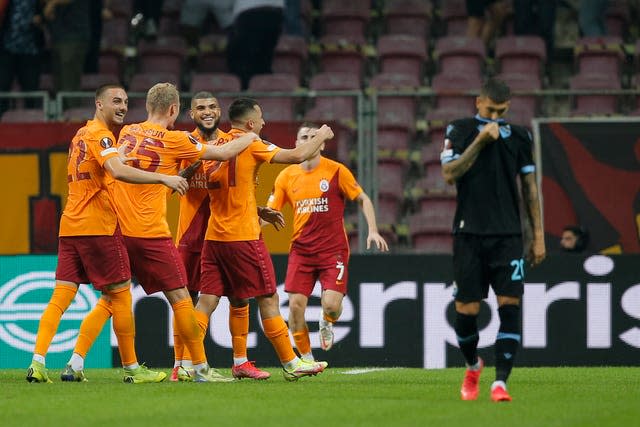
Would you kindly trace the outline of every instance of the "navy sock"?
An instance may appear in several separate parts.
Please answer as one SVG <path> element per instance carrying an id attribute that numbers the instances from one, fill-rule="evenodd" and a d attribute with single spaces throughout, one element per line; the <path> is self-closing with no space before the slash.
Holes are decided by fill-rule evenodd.
<path id="1" fill-rule="evenodd" d="M 477 347 L 479 340 L 477 321 L 477 315 L 467 315 L 456 312 L 455 327 L 454 327 L 457 337 L 458 344 L 468 366 L 473 366 L 478 362 Z"/>
<path id="2" fill-rule="evenodd" d="M 499 316 L 501 321 L 499 330 L 495 344 L 496 372 L 496 381 L 502 381 L 506 382 L 511 372 L 521 337 L 519 316 L 520 312 L 520 307 L 516 305 L 504 305 L 498 309 Z"/>

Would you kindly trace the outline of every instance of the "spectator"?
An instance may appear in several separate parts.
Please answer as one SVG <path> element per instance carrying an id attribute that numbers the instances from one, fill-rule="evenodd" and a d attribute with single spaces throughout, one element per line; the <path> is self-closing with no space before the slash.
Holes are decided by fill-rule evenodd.
<path id="1" fill-rule="evenodd" d="M 581 0 L 579 8 L 579 25 L 582 35 L 586 37 L 602 36 L 607 34 L 606 23 L 605 24 L 606 11 L 609 5 L 609 0 Z"/>
<path id="2" fill-rule="evenodd" d="M 587 230 L 580 226 L 576 225 L 570 225 L 565 227 L 564 227 L 560 241 L 560 246 L 562 250 L 566 252 L 577 253 L 584 252 L 588 244 L 589 236 Z"/>
<path id="3" fill-rule="evenodd" d="M 200 35 L 202 31 L 205 20 L 210 14 L 214 15 L 219 27 L 227 32 L 231 26 L 233 18 L 233 0 L 185 0 L 182 4 L 180 15 L 180 23 L 183 34 L 190 48 L 197 50 Z"/>
<path id="4" fill-rule="evenodd" d="M 272 72 L 271 68 L 274 51 L 283 27 L 283 20 L 284 0 L 235 0 L 233 11 L 233 24 L 231 28 L 227 50 L 227 58 L 229 70 L 240 78 L 243 90 L 247 89 L 250 78 L 258 74 L 267 74 Z"/>
<path id="5" fill-rule="evenodd" d="M 147 39 L 153 39 L 157 37 L 159 22 L 162 12 L 162 7 L 165 0 L 134 0 L 134 9 L 133 14 L 134 16 L 139 13 L 143 15 L 144 19 L 144 34 Z"/>
<path id="6" fill-rule="evenodd" d="M 107 20 L 113 17 L 111 10 L 109 8 L 109 4 L 110 0 L 94 0 L 90 2 L 90 24 L 91 34 L 89 42 L 89 48 L 85 59 L 84 72 L 87 73 L 99 73 L 99 60 L 101 43 L 101 39 L 103 24 L 103 20 Z"/>
<path id="7" fill-rule="evenodd" d="M 537 35 L 543 38 L 545 41 L 548 57 L 553 53 L 554 45 L 554 38 L 556 11 L 558 0 L 514 0 L 514 31 L 516 35 Z"/>
<path id="8" fill-rule="evenodd" d="M 488 48 L 494 36 L 501 30 L 505 18 L 509 12 L 509 6 L 504 0 L 466 0 L 466 6 L 468 17 L 467 37 L 472 37 L 481 38 Z"/>
<path id="9" fill-rule="evenodd" d="M 301 0 L 285 0 L 284 25 L 284 31 L 286 34 L 298 36 L 305 36 L 303 29 L 301 17 Z"/>
<path id="10" fill-rule="evenodd" d="M 4 24 L 0 31 L 0 92 L 10 91 L 14 80 L 16 78 L 22 91 L 35 91 L 39 89 L 39 81 L 41 70 L 41 54 L 44 41 L 42 32 L 39 26 L 41 19 L 38 0 L 25 0 L 21 1 L 13 0 L 8 3 Z M 27 99 L 26 106 L 34 109 L 37 105 L 36 99 Z M 0 115 L 7 109 L 7 102 L 0 99 Z"/>
<path id="11" fill-rule="evenodd" d="M 79 91 L 81 77 L 84 67 L 85 60 L 89 47 L 89 41 L 91 36 L 89 11 L 90 5 L 90 0 L 48 0 L 44 5 L 43 14 L 48 23 L 51 37 L 51 63 L 55 91 Z"/>

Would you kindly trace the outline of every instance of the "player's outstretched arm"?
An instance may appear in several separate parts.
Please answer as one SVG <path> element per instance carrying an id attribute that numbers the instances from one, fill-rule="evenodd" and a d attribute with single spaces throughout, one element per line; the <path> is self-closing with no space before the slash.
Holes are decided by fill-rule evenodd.
<path id="1" fill-rule="evenodd" d="M 309 141 L 303 144 L 299 144 L 295 149 L 283 149 L 277 152 L 273 157 L 271 161 L 272 163 L 295 164 L 300 163 L 312 157 L 320 150 L 323 143 L 333 138 L 334 134 L 331 128 L 326 125 L 322 125 L 312 137 Z"/>
<path id="2" fill-rule="evenodd" d="M 206 145 L 206 149 L 201 158 L 204 160 L 214 160 L 225 161 L 234 157 L 248 147 L 254 140 L 258 140 L 260 139 L 255 133 L 249 132 L 223 145 L 218 146 L 214 145 Z"/>
<path id="3" fill-rule="evenodd" d="M 546 256 L 546 252 L 542 222 L 541 210 L 535 173 L 529 173 L 522 176 L 522 194 L 526 212 L 529 218 L 529 222 L 532 228 L 532 240 L 528 256 L 528 260 L 532 265 L 536 265 L 542 262 Z"/>
<path id="4" fill-rule="evenodd" d="M 116 179 L 124 182 L 136 184 L 162 184 L 172 189 L 182 195 L 184 195 L 188 189 L 189 185 L 187 180 L 184 177 L 167 175 L 140 170 L 123 164 L 119 157 L 112 157 L 104 163 L 105 169 Z"/>
<path id="5" fill-rule="evenodd" d="M 371 248 L 373 243 L 378 250 L 385 252 L 389 250 L 386 240 L 379 234 L 377 226 L 374 207 L 370 199 L 366 193 L 362 192 L 356 199 L 360 204 L 368 226 L 367 249 Z"/>
<path id="6" fill-rule="evenodd" d="M 499 136 L 499 125 L 495 122 L 485 125 L 473 141 L 458 158 L 442 165 L 442 175 L 447 183 L 452 184 L 466 173 L 475 162 L 481 150 L 490 142 L 497 140 Z"/>

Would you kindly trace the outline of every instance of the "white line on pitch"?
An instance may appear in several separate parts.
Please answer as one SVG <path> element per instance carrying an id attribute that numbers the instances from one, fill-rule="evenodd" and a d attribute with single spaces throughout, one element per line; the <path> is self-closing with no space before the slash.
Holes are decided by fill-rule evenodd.
<path id="1" fill-rule="evenodd" d="M 343 374 L 352 375 L 364 374 L 367 373 L 379 371 L 383 371 L 388 370 L 393 368 L 365 368 L 363 369 L 354 369 L 342 372 Z"/>

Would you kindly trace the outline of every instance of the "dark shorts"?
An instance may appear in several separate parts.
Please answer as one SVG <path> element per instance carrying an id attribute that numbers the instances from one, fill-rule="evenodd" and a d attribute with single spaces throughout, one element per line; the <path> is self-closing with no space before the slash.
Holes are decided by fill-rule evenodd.
<path id="1" fill-rule="evenodd" d="M 170 238 L 141 238 L 124 236 L 124 239 L 131 263 L 131 271 L 147 294 L 151 294 L 162 291 L 168 291 L 185 287 L 187 283 L 187 275 L 179 253 Z"/>
<path id="2" fill-rule="evenodd" d="M 485 9 L 497 0 L 466 0 L 466 6 L 467 14 L 472 17 L 483 18 L 485 14 Z"/>
<path id="3" fill-rule="evenodd" d="M 57 280 L 72 282 L 77 284 L 84 283 L 91 283 L 95 289 L 100 290 L 107 285 L 124 282 L 130 279 L 131 275 L 127 251 L 121 234 L 118 230 L 113 236 L 72 236 L 59 238 L 58 253 L 58 263 L 55 276 Z"/>
<path id="4" fill-rule="evenodd" d="M 287 273 L 285 281 L 285 292 L 305 294 L 309 298 L 317 281 L 320 281 L 322 290 L 333 290 L 346 295 L 347 290 L 349 253 L 348 250 L 328 256 L 322 256 L 321 260 L 316 257 L 309 257 L 301 255 L 293 249 L 289 255 Z"/>
<path id="5" fill-rule="evenodd" d="M 523 293 L 524 265 L 522 240 L 520 236 L 482 236 L 466 234 L 458 234 L 454 236 L 453 253 L 453 262 L 454 278 L 457 289 L 454 296 L 456 301 L 463 302 L 474 302 L 487 298 L 490 285 L 497 296 L 504 296 L 521 297 Z"/>
<path id="6" fill-rule="evenodd" d="M 249 298 L 266 295 L 270 295 L 276 292 L 276 285 L 275 273 L 272 261 L 263 239 L 248 241 L 224 242 L 205 240 L 202 253 L 201 268 L 201 286 L 200 293 L 205 294 L 241 298 Z"/>
<path id="7" fill-rule="evenodd" d="M 179 245 L 178 250 L 179 253 L 186 271 L 188 283 L 187 287 L 189 291 L 198 292 L 200 291 L 201 270 L 201 252 L 191 250 Z"/>

